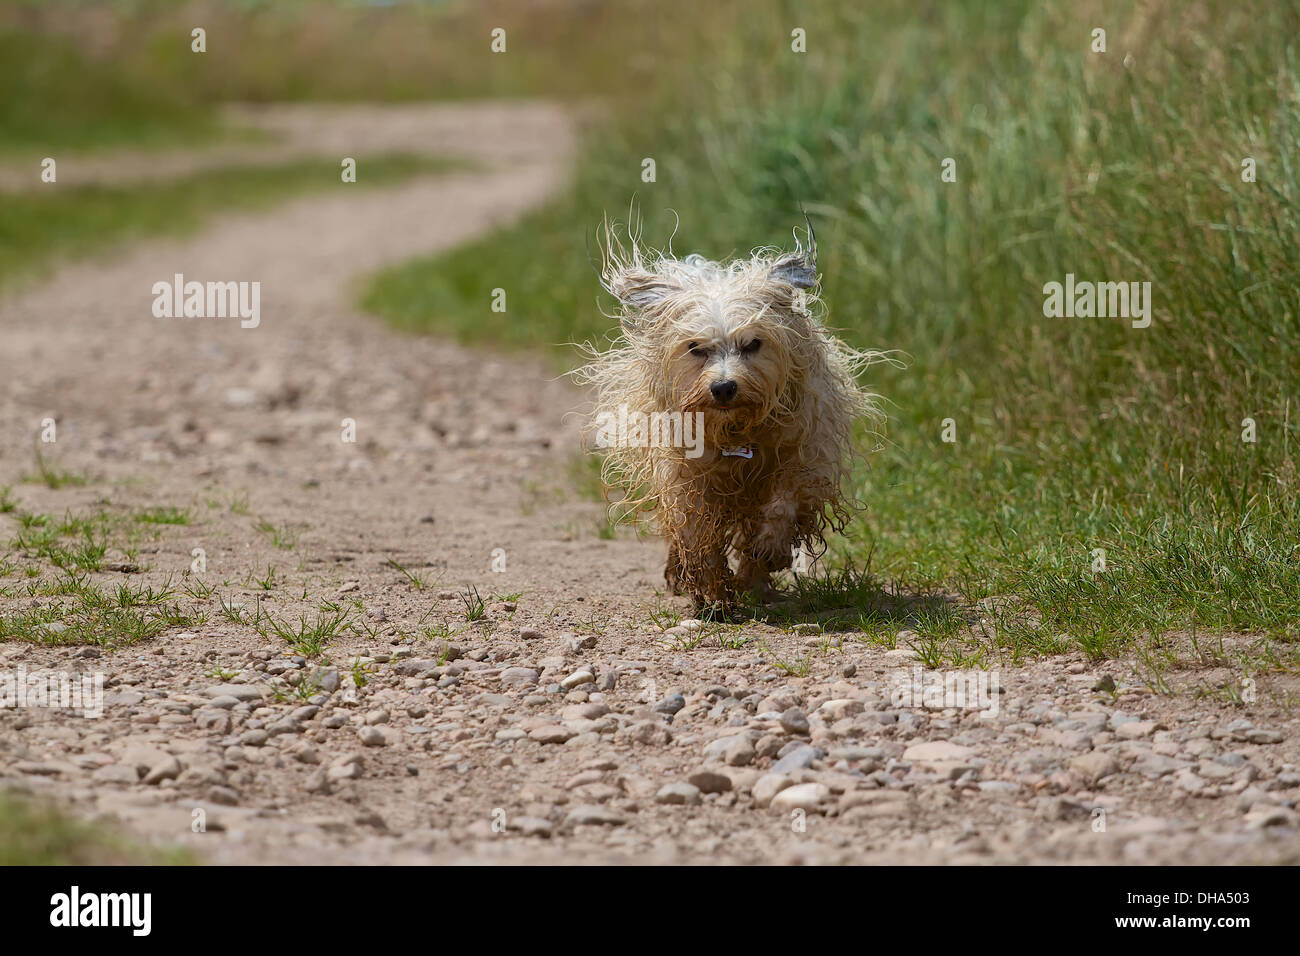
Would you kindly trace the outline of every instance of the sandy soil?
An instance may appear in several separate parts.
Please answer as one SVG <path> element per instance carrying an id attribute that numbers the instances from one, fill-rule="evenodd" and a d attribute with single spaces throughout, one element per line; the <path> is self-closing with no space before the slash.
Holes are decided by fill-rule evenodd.
<path id="1" fill-rule="evenodd" d="M 182 506 L 194 517 L 141 544 L 137 571 L 93 574 L 98 585 L 176 583 L 202 547 L 211 597 L 179 599 L 209 619 L 121 650 L 0 643 L 0 669 L 102 671 L 108 681 L 106 715 L 94 720 L 51 708 L 0 709 L 0 782 L 117 822 L 146 841 L 187 844 L 215 863 L 614 862 L 1167 862 L 1246 863 L 1300 860 L 1300 737 L 1281 679 L 1260 679 L 1258 700 L 1241 708 L 1185 690 L 1232 678 L 1217 664 L 1169 673 L 1176 695 L 1153 695 L 1128 662 L 1065 657 L 999 669 L 998 713 L 899 705 L 891 691 L 916 663 L 905 633 L 894 651 L 805 625 L 785 632 L 763 624 L 701 637 L 689 620 L 665 632 L 650 617 L 658 605 L 690 618 L 683 599 L 660 599 L 663 546 L 630 534 L 602 538 L 603 508 L 575 492 L 568 474 L 578 451 L 573 410 L 582 401 L 545 359 L 506 358 L 397 334 L 353 308 L 357 280 L 383 265 L 465 241 L 516 218 L 561 187 L 572 159 L 573 128 L 559 110 L 515 104 L 489 107 L 277 108 L 257 114 L 304 152 L 356 154 L 397 145 L 477 156 L 483 167 L 383 190 L 329 193 L 218 221 L 193 240 L 138 244 L 106 259 L 63 267 L 51 281 L 0 301 L 5 370 L 0 382 L 0 477 L 23 512 Z M 261 326 L 244 330 L 235 319 L 154 319 L 151 286 L 180 271 L 189 279 L 262 282 Z M 222 616 L 221 599 L 290 622 L 332 601 L 352 612 L 323 661 L 298 657 L 283 641 Z M 47 460 L 93 481 L 56 490 L 30 482 L 32 438 L 47 415 L 59 423 Z M 467 622 L 465 589 L 485 597 L 483 616 Z M 5 613 L 54 598 L 0 598 Z M 451 640 L 416 636 L 431 625 L 447 625 Z M 6 543 L 19 531 L 13 514 L 0 516 Z M 801 676 L 774 665 L 775 659 L 808 663 Z M 356 420 L 356 443 L 341 440 L 342 420 Z M 189 156 L 174 168 L 198 168 L 212 159 Z M 390 561 L 425 580 L 417 588 Z M 253 582 L 276 567 L 269 590 Z"/>

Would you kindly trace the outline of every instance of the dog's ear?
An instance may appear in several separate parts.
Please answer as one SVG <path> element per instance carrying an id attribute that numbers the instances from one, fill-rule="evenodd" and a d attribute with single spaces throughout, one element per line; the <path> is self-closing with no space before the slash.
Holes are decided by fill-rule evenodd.
<path id="1" fill-rule="evenodd" d="M 679 287 L 664 277 L 653 272 L 638 264 L 631 264 L 613 271 L 606 277 L 606 289 L 623 303 L 633 309 L 643 311 L 656 305 L 666 296 L 672 292 L 679 291 Z"/>
<path id="2" fill-rule="evenodd" d="M 811 289 L 817 284 L 817 245 L 815 231 L 810 219 L 805 211 L 806 241 L 801 241 L 796 229 L 795 234 L 796 251 L 781 256 L 773 263 L 771 274 L 773 279 L 787 284 L 799 289 Z"/>
<path id="3" fill-rule="evenodd" d="M 815 262 L 811 261 L 801 252 L 793 252 L 782 255 L 774 262 L 771 271 L 772 278 L 799 289 L 810 289 L 816 285 L 817 277 Z"/>

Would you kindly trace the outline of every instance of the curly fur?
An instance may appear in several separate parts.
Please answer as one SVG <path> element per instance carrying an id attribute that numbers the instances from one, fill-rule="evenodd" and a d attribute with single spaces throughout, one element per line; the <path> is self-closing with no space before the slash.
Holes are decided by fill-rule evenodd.
<path id="1" fill-rule="evenodd" d="M 602 283 L 620 301 L 620 332 L 606 351 L 587 345 L 591 361 L 574 375 L 595 390 L 594 421 L 623 407 L 646 412 L 701 413 L 704 451 L 693 459 L 683 447 L 625 443 L 608 449 L 602 467 L 606 485 L 625 489 L 625 510 L 650 509 L 669 546 L 665 577 L 673 592 L 690 594 L 699 605 L 729 604 L 738 593 L 769 590 L 771 574 L 792 565 L 793 549 L 824 550 L 827 530 L 841 531 L 855 509 L 845 490 L 854 452 L 853 429 L 860 419 L 876 425 L 884 419 L 874 396 L 858 387 L 857 376 L 882 353 L 853 350 L 827 331 L 820 318 L 815 238 L 788 253 L 759 248 L 748 258 L 722 264 L 692 254 L 683 259 L 643 249 L 633 233 L 625 246 L 607 224 L 604 233 Z M 720 402 L 714 388 L 735 382 L 734 398 Z M 753 458 L 722 453 L 739 447 L 752 449 Z"/>

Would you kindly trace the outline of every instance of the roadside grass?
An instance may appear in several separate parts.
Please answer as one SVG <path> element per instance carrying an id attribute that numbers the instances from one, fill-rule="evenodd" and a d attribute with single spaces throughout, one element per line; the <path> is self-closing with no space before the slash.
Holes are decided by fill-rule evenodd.
<path id="1" fill-rule="evenodd" d="M 397 570 L 410 585 L 413 588 L 418 591 L 423 590 L 429 586 L 431 582 L 427 581 L 424 577 L 408 569 L 393 559 L 388 559 L 384 564 Z"/>
<path id="2" fill-rule="evenodd" d="M 54 490 L 72 486 L 82 486 L 88 483 L 89 478 L 81 474 L 60 470 L 47 462 L 41 449 L 42 442 L 38 439 L 34 441 L 34 457 L 37 469 L 36 473 L 24 475 L 22 479 L 24 482 L 42 484 Z"/>
<path id="3" fill-rule="evenodd" d="M 166 506 L 141 509 L 136 513 L 135 520 L 141 523 L 163 525 L 189 525 L 192 516 L 190 510 Z"/>
<path id="4" fill-rule="evenodd" d="M 268 537 L 276 549 L 292 551 L 296 546 L 301 532 L 301 528 L 287 523 L 278 525 L 260 518 L 256 522 L 256 529 Z"/>
<path id="5" fill-rule="evenodd" d="M 57 187 L 4 195 L 5 216 L 0 219 L 0 288 L 22 275 L 37 274 L 57 258 L 84 256 L 116 246 L 123 241 L 150 235 L 179 236 L 195 232 L 215 214 L 263 207 L 302 195 L 337 188 L 355 189 L 394 184 L 414 177 L 458 168 L 462 163 L 452 159 L 395 154 L 367 158 L 356 183 L 342 184 L 338 160 L 315 159 L 277 165 L 213 170 L 164 182 L 121 186 Z"/>
<path id="6" fill-rule="evenodd" d="M 178 518 L 187 512 L 173 508 L 137 510 L 103 508 L 84 514 L 65 513 L 61 518 L 51 514 L 15 510 L 10 515 L 13 533 L 0 556 L 0 641 L 23 641 L 54 646 L 96 646 L 108 649 L 127 647 L 176 627 L 197 627 L 209 617 L 190 583 L 182 589 L 169 575 L 152 585 L 132 576 L 107 581 L 94 576 L 115 570 L 142 570 L 137 563 L 141 543 L 160 539 L 163 525 L 179 524 Z"/>
<path id="7" fill-rule="evenodd" d="M 857 562 L 904 595 L 960 594 L 964 609 L 981 609 L 978 627 L 928 621 L 913 639 L 926 657 L 960 659 L 983 648 L 985 660 L 1080 651 L 1095 659 L 1135 653 L 1171 631 L 1236 631 L 1289 646 L 1300 632 L 1296 383 L 1300 381 L 1300 168 L 1293 159 L 1300 141 L 1300 10 L 1284 6 L 1248 11 L 1225 1 L 1200 4 L 949 4 L 920 13 L 912 3 L 853 4 L 845 1 L 799 11 L 810 52 L 791 55 L 784 6 L 747 3 L 700 61 L 660 78 L 661 99 L 632 110 L 616 99 L 610 120 L 587 136 L 571 192 L 513 227 L 452 252 L 380 273 L 362 301 L 397 327 L 499 346 L 549 350 L 561 368 L 577 360 L 565 342 L 604 341 L 612 326 L 583 241 L 606 213 L 621 219 L 635 199 L 650 241 L 719 258 L 789 241 L 802 204 L 816 224 L 829 322 L 854 345 L 905 352 L 907 368 L 876 367 L 868 379 L 889 401 L 888 439 L 854 480 L 866 513 L 834 544 L 833 562 Z M 1153 309 L 1148 329 L 1119 318 L 1045 318 L 1044 285 L 1070 273 L 1082 281 L 1151 282 Z M 877 631 L 878 592 L 842 581 L 846 601 Z M 1092 28 L 1107 27 L 1108 53 L 1089 52 Z M 508 313 L 488 308 L 494 287 L 508 289 Z M 656 158 L 657 182 L 641 182 L 642 158 Z M 941 182 L 942 161 L 955 159 L 956 183 Z M 1244 158 L 1257 162 L 1258 182 L 1242 181 Z"/>
<path id="8" fill-rule="evenodd" d="M 486 605 L 476 586 L 471 585 L 460 592 L 458 596 L 463 608 L 463 615 L 467 624 L 471 624 L 484 618 L 486 614 Z"/>
<path id="9" fill-rule="evenodd" d="M 14 792 L 2 792 L 0 796 L 0 866 L 55 866 L 194 865 L 197 861 L 191 851 L 177 847 L 154 847 L 136 842 L 118 831 L 112 824 L 102 821 L 84 821 L 75 819 L 37 798 Z"/>
<path id="10" fill-rule="evenodd" d="M 25 597 L 31 600 L 23 605 L 0 610 L 0 641 L 16 640 L 53 646 L 95 646 L 116 650 L 159 635 L 170 628 L 198 626 L 206 620 L 206 614 L 198 610 L 182 608 L 173 588 L 167 583 L 157 590 L 150 586 L 119 584 L 115 587 L 95 584 L 85 575 L 67 570 L 62 577 L 42 578 L 31 581 L 21 590 L 5 588 L 9 597 Z"/>
<path id="11" fill-rule="evenodd" d="M 301 615 L 297 621 L 277 620 L 268 615 L 253 625 L 264 638 L 276 637 L 284 641 L 290 649 L 305 657 L 320 658 L 340 635 L 341 629 L 350 621 L 351 611 L 347 609 L 322 605 L 314 620 L 310 620 L 306 614 Z"/>

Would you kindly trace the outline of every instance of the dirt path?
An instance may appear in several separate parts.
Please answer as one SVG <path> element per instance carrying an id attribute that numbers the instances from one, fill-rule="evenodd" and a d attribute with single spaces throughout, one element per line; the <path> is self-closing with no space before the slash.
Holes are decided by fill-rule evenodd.
<path id="1" fill-rule="evenodd" d="M 331 107 L 327 110 L 295 105 L 230 105 L 221 112 L 222 126 L 246 134 L 198 150 L 181 146 L 147 151 L 115 149 L 84 154 L 56 153 L 58 185 L 65 188 L 94 185 L 124 185 L 178 178 L 219 169 L 275 165 L 318 157 L 360 157 L 388 154 L 450 153 L 479 162 L 514 162 L 539 151 L 549 159 L 565 148 L 568 125 L 559 108 L 530 103 L 464 103 L 440 105 L 435 112 L 422 104 L 385 106 L 381 111 L 365 105 Z M 39 163 L 0 161 L 0 193 L 51 188 L 41 181 Z"/>
<path id="2" fill-rule="evenodd" d="M 208 619 L 116 651 L 0 643 L 0 669 L 103 671 L 108 683 L 105 717 L 90 720 L 52 709 L 0 710 L 0 786 L 21 786 L 89 815 L 109 814 L 146 840 L 190 845 L 212 862 L 987 862 L 992 861 L 1263 862 L 1300 860 L 1297 720 L 1264 692 L 1249 706 L 1147 693 L 1124 663 L 1063 658 L 999 670 L 998 714 L 898 705 L 891 688 L 916 663 L 912 651 L 864 645 L 848 634 L 787 633 L 761 624 L 698 639 L 689 622 L 665 634 L 652 622 L 663 552 L 657 541 L 601 537 L 602 507 L 573 493 L 567 474 L 577 449 L 571 411 L 581 397 L 552 378 L 551 366 L 398 335 L 353 309 L 355 281 L 383 265 L 469 239 L 515 218 L 561 186 L 571 161 L 572 130 L 556 110 L 515 106 L 480 111 L 451 107 L 267 111 L 265 118 L 328 153 L 357 138 L 462 153 L 468 143 L 487 167 L 385 190 L 315 196 L 262 213 L 229 217 L 190 241 L 141 244 L 97 264 L 66 267 L 47 284 L 0 302 L 5 369 L 0 385 L 0 487 L 12 484 L 17 511 L 0 517 L 5 542 L 19 533 L 18 514 L 189 508 L 192 519 L 107 560 L 143 565 L 143 572 L 91 574 L 101 587 L 175 584 L 202 547 L 210 596 L 176 599 Z M 261 325 L 243 330 L 236 319 L 154 319 L 151 286 L 179 272 L 194 280 L 261 281 Z M 352 613 L 321 666 L 222 612 L 222 601 L 290 623 L 331 601 Z M 32 437 L 46 416 L 58 419 L 58 439 L 45 455 L 58 469 L 92 474 L 91 484 L 55 490 L 30 482 Z M 25 595 L 22 568 L 40 564 L 15 548 L 4 584 Z M 0 597 L 6 615 L 55 601 L 55 597 Z M 469 587 L 487 599 L 477 621 L 465 609 Z M 808 664 L 802 677 L 773 666 L 773 655 Z M 1222 668 L 1175 676 L 1205 682 L 1231 675 Z M 1093 690 L 1107 674 L 1118 682 L 1117 696 Z M 341 441 L 343 419 L 356 421 L 356 443 Z M 196 807 L 204 811 L 207 832 L 191 832 Z M 417 589 L 390 561 L 428 582 Z M 355 663 L 369 674 L 354 688 Z"/>

